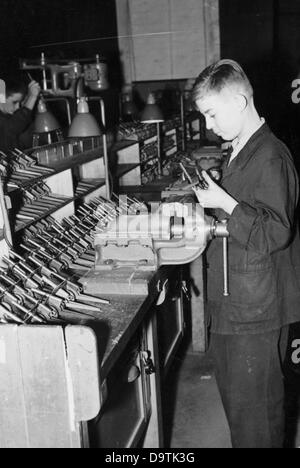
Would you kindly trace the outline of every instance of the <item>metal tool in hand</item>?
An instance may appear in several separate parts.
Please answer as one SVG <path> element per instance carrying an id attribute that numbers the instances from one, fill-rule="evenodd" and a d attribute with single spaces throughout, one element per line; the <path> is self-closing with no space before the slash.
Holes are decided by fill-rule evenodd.
<path id="1" fill-rule="evenodd" d="M 219 223 L 216 223 L 215 227 L 213 231 L 213 237 L 223 237 L 223 288 L 224 286 L 223 293 L 224 296 L 229 296 L 229 291 L 228 258 L 228 238 L 229 234 L 227 230 L 227 220 L 224 220 Z M 191 184 L 195 190 L 198 187 L 203 190 L 204 189 L 205 191 L 208 187 L 207 183 L 196 168 L 196 172 L 198 179 L 198 184 L 194 184 L 191 178 L 186 170 L 180 162 L 180 165 L 184 173 Z"/>

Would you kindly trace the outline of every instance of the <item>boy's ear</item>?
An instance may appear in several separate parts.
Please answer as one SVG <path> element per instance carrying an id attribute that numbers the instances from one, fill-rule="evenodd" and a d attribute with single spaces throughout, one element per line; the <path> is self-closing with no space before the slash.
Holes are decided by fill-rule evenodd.
<path id="1" fill-rule="evenodd" d="M 243 94 L 239 93 L 235 95 L 235 97 L 238 107 L 241 112 L 245 110 L 248 104 L 248 102 L 247 97 Z"/>

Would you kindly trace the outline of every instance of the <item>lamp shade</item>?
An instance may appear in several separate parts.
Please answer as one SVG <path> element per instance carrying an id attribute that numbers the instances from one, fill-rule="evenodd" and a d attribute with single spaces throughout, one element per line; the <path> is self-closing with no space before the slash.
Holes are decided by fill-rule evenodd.
<path id="1" fill-rule="evenodd" d="M 48 111 L 45 103 L 41 98 L 38 103 L 37 112 L 35 117 L 34 126 L 34 133 L 49 133 L 56 130 L 60 128 L 60 126 L 53 114 Z"/>
<path id="2" fill-rule="evenodd" d="M 159 123 L 164 121 L 164 118 L 162 112 L 159 107 L 156 103 L 154 95 L 150 93 L 147 100 L 147 103 L 141 115 L 141 122 L 144 123 Z"/>
<path id="3" fill-rule="evenodd" d="M 69 129 L 68 136 L 71 137 L 86 137 L 99 136 L 102 134 L 98 123 L 94 116 L 89 112 L 89 107 L 87 102 L 84 97 L 79 100 L 77 111 L 77 113 L 74 118 Z"/>

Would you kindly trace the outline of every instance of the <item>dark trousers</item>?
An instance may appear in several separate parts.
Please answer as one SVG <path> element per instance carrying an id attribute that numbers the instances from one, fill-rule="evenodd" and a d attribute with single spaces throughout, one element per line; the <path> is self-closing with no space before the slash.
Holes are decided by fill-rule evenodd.
<path id="1" fill-rule="evenodd" d="M 285 328 L 283 334 L 279 331 L 270 332 L 253 335 L 226 335 L 212 334 L 210 344 L 215 366 L 216 378 L 230 429 L 233 448 L 282 448 L 284 437 L 284 386 L 279 347 L 280 337 L 285 341 L 287 333 Z"/>

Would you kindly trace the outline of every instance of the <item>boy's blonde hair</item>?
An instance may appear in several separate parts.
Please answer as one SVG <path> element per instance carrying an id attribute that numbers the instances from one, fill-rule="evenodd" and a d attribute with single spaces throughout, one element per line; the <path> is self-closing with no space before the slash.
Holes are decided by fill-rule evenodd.
<path id="1" fill-rule="evenodd" d="M 245 93 L 248 98 L 253 97 L 253 88 L 247 76 L 241 66 L 236 61 L 228 59 L 222 59 L 203 70 L 197 78 L 192 91 L 192 101 L 195 102 L 202 99 L 205 95 L 213 93 L 219 93 L 226 87 L 238 88 L 238 91 Z"/>

